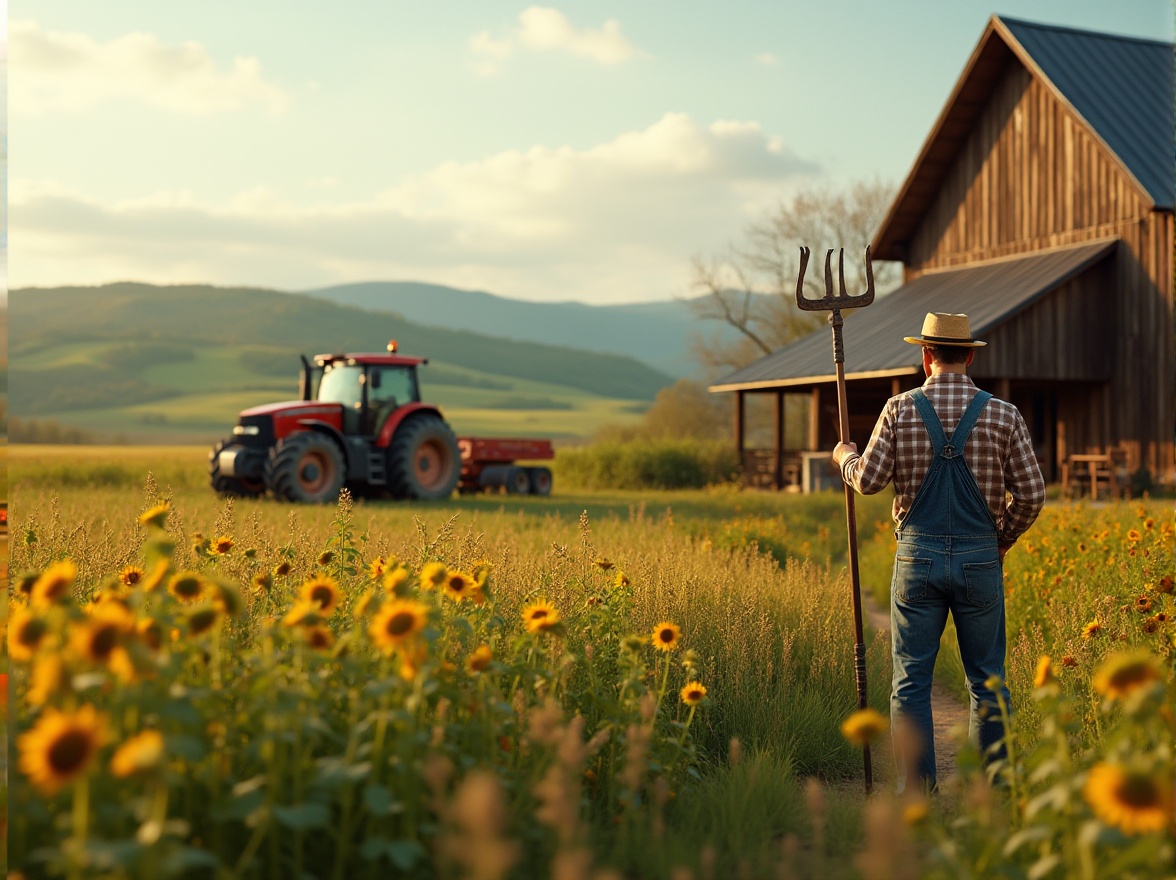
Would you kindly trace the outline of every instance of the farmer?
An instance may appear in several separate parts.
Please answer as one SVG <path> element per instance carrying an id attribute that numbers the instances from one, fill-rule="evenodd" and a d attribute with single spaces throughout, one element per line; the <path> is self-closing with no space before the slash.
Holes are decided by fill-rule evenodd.
<path id="1" fill-rule="evenodd" d="M 903 338 L 923 348 L 923 368 L 927 378 L 921 387 L 889 399 L 862 455 L 852 443 L 838 443 L 832 454 L 845 482 L 863 494 L 875 494 L 893 480 L 897 547 L 891 593 L 893 673 L 891 711 L 900 794 L 908 786 L 933 790 L 937 782 L 930 697 L 933 669 L 949 610 L 953 617 L 970 696 L 970 734 L 988 760 L 1003 756 L 1003 731 L 996 694 L 988 685 L 996 678 L 1007 707 L 1010 694 L 1004 684 L 1006 640 L 1002 563 L 1007 552 L 1036 519 L 1044 502 L 1044 482 L 1024 420 L 1016 407 L 976 388 L 966 372 L 978 348 L 987 344 L 972 338 L 967 315 L 928 313 L 919 336 Z"/>

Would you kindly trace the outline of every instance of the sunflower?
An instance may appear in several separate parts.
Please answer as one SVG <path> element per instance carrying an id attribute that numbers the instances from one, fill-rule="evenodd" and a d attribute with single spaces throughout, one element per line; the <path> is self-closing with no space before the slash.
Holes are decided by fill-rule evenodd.
<path id="1" fill-rule="evenodd" d="M 75 654 L 93 664 L 102 665 L 109 663 L 115 654 L 121 647 L 126 637 L 133 629 L 133 618 L 118 605 L 102 605 L 86 620 L 75 625 L 71 633 L 70 646 Z"/>
<path id="2" fill-rule="evenodd" d="M 1033 682 L 1035 688 L 1040 688 L 1056 684 L 1057 680 L 1055 676 L 1050 657 L 1042 655 L 1037 664 Z"/>
<path id="3" fill-rule="evenodd" d="M 480 591 L 486 591 L 489 581 L 490 575 L 493 569 L 493 565 L 489 562 L 485 560 L 479 560 L 473 563 L 471 570 L 471 574 L 477 583 Z"/>
<path id="4" fill-rule="evenodd" d="M 69 595 L 77 574 L 77 566 L 71 559 L 66 558 L 52 564 L 41 573 L 33 584 L 30 591 L 30 600 L 33 605 L 41 607 L 49 607 L 56 604 Z"/>
<path id="5" fill-rule="evenodd" d="M 46 709 L 33 728 L 19 737 L 18 742 L 20 768 L 33 784 L 45 795 L 53 795 L 63 787 L 88 771 L 99 749 L 108 740 L 108 730 L 105 717 L 99 714 L 92 705 L 86 704 L 72 712 L 62 712 L 52 708 Z"/>
<path id="6" fill-rule="evenodd" d="M 170 565 L 168 559 L 161 559 L 156 565 L 152 572 L 141 582 L 140 587 L 144 592 L 154 592 L 161 585 L 169 570 Z"/>
<path id="7" fill-rule="evenodd" d="M 630 586 L 631 582 L 629 577 L 622 571 L 618 571 L 614 581 L 615 587 L 622 588 Z"/>
<path id="8" fill-rule="evenodd" d="M 546 632 L 559 624 L 561 617 L 556 607 L 545 599 L 539 598 L 523 609 L 522 616 L 525 627 L 529 633 Z"/>
<path id="9" fill-rule="evenodd" d="M 1149 517 L 1145 519 L 1143 525 L 1146 530 L 1152 530 L 1155 525 L 1155 518 Z"/>
<path id="10" fill-rule="evenodd" d="M 47 633 L 48 627 L 44 619 L 36 615 L 26 607 L 19 607 L 13 613 L 8 624 L 8 643 L 9 655 L 13 660 L 22 662 L 31 660 Z"/>
<path id="11" fill-rule="evenodd" d="M 143 512 L 138 518 L 139 523 L 145 527 L 163 529 L 171 506 L 165 502 L 154 506 Z"/>
<path id="12" fill-rule="evenodd" d="M 318 603 L 303 599 L 295 603 L 282 621 L 283 625 L 290 627 L 319 625 L 323 621 Z"/>
<path id="13" fill-rule="evenodd" d="M 329 616 L 337 606 L 341 595 L 338 583 L 335 579 L 320 572 L 305 582 L 301 588 L 300 597 L 302 601 L 318 603 L 321 613 L 325 616 Z"/>
<path id="14" fill-rule="evenodd" d="M 267 594 L 273 588 L 273 576 L 268 572 L 263 571 L 255 574 L 251 579 L 251 585 L 256 593 Z"/>
<path id="15" fill-rule="evenodd" d="M 150 650 L 158 652 L 161 649 L 163 632 L 159 622 L 151 618 L 143 618 L 137 622 L 135 630 L 138 637 Z"/>
<path id="16" fill-rule="evenodd" d="M 445 579 L 447 572 L 447 568 L 443 563 L 437 562 L 430 562 L 423 567 L 420 574 L 420 585 L 423 590 L 430 590 L 438 587 L 442 585 Z"/>
<path id="17" fill-rule="evenodd" d="M 164 738 L 158 730 L 146 730 L 129 738 L 116 749 L 110 761 L 110 771 L 116 777 L 125 778 L 138 773 L 150 771 L 160 766 L 164 758 Z"/>
<path id="18" fill-rule="evenodd" d="M 598 557 L 593 560 L 593 564 L 601 569 L 606 571 L 614 567 L 614 563 L 609 559 L 602 557 Z"/>
<path id="19" fill-rule="evenodd" d="M 379 555 L 369 564 L 368 568 L 369 578 L 372 580 L 379 580 L 383 575 L 387 567 L 387 561 L 384 556 Z"/>
<path id="20" fill-rule="evenodd" d="M 141 582 L 145 574 L 144 570 L 140 566 L 128 565 L 119 572 L 118 579 L 125 586 L 129 588 L 133 588 Z"/>
<path id="21" fill-rule="evenodd" d="M 193 636 L 199 636 L 211 631 L 222 616 L 221 609 L 215 606 L 206 606 L 191 610 L 186 616 L 186 621 L 189 634 Z"/>
<path id="22" fill-rule="evenodd" d="M 478 585 L 475 579 L 469 575 L 459 570 L 454 569 L 447 571 L 443 584 L 445 593 L 456 602 L 467 598 L 471 598 L 478 589 Z"/>
<path id="23" fill-rule="evenodd" d="M 387 653 L 406 643 L 424 628 L 428 621 L 429 608 L 425 604 L 412 600 L 397 600 L 385 604 L 374 618 L 369 628 L 369 633 L 374 643 Z"/>
<path id="24" fill-rule="evenodd" d="M 1082 638 L 1086 639 L 1090 639 L 1103 630 L 1102 621 L 1095 619 L 1086 624 L 1081 631 Z"/>
<path id="25" fill-rule="evenodd" d="M 687 705 L 693 707 L 699 704 L 706 697 L 707 689 L 703 684 L 696 680 L 686 684 L 680 691 L 680 699 Z"/>
<path id="26" fill-rule="evenodd" d="M 168 592 L 179 601 L 186 603 L 194 603 L 204 598 L 209 583 L 196 571 L 186 570 L 178 573 L 171 578 L 168 585 Z"/>
<path id="27" fill-rule="evenodd" d="M 1141 541 L 1142 536 L 1138 529 L 1132 528 L 1128 532 L 1126 537 L 1129 542 L 1134 543 Z"/>
<path id="28" fill-rule="evenodd" d="M 410 579 L 410 575 L 408 570 L 402 566 L 398 566 L 384 573 L 383 580 L 383 586 L 387 593 L 401 597 L 404 597 L 408 591 L 408 583 Z"/>
<path id="29" fill-rule="evenodd" d="M 334 643 L 334 636 L 330 629 L 322 625 L 318 625 L 304 628 L 304 635 L 308 644 L 313 650 L 320 651 L 325 651 L 330 649 Z"/>
<path id="30" fill-rule="evenodd" d="M 889 723 L 882 715 L 872 708 L 865 708 L 857 711 L 850 715 L 841 725 L 842 734 L 851 743 L 857 745 L 865 745 L 886 731 Z"/>
<path id="31" fill-rule="evenodd" d="M 32 668 L 26 697 L 29 704 L 33 706 L 40 706 L 48 703 L 54 695 L 71 687 L 71 678 L 60 655 L 56 653 L 42 654 Z"/>
<path id="32" fill-rule="evenodd" d="M 1116 763 L 1100 762 L 1092 768 L 1083 787 L 1083 796 L 1102 823 L 1118 828 L 1127 835 L 1137 835 L 1164 831 L 1173 817 L 1173 800 L 1171 784 L 1158 774 L 1125 767 Z"/>
<path id="33" fill-rule="evenodd" d="M 225 555 L 229 553 L 234 545 L 234 540 L 229 536 L 219 536 L 212 541 L 210 547 L 210 552 L 216 555 Z"/>
<path id="34" fill-rule="evenodd" d="M 335 560 L 335 553 L 330 550 L 324 550 L 317 558 L 317 564 L 321 566 L 326 566 Z"/>
<path id="35" fill-rule="evenodd" d="M 671 651 L 677 647 L 680 636 L 680 628 L 672 622 L 664 621 L 657 624 L 653 630 L 651 638 L 651 642 L 656 649 L 665 652 Z"/>
<path id="36" fill-rule="evenodd" d="M 277 563 L 273 570 L 273 575 L 276 577 L 284 577 L 290 574 L 292 567 L 290 563 L 286 561 Z"/>
<path id="37" fill-rule="evenodd" d="M 1120 653 L 1111 656 L 1095 674 L 1093 680 L 1093 685 L 1096 691 L 1110 699 L 1120 699 L 1160 679 L 1161 675 L 1154 658 L 1148 651 Z"/>
<path id="38" fill-rule="evenodd" d="M 1158 592 L 1165 594 L 1169 594 L 1173 593 L 1174 587 L 1176 580 L 1173 575 L 1167 574 L 1161 578 L 1156 588 Z"/>
<path id="39" fill-rule="evenodd" d="M 1160 622 L 1157 615 L 1145 618 L 1141 625 L 1143 632 L 1148 633 L 1154 633 L 1158 631 L 1160 624 Z"/>
<path id="40" fill-rule="evenodd" d="M 466 662 L 468 670 L 472 673 L 485 671 L 490 665 L 493 659 L 493 654 L 489 646 L 485 644 L 480 644 L 469 656 Z"/>

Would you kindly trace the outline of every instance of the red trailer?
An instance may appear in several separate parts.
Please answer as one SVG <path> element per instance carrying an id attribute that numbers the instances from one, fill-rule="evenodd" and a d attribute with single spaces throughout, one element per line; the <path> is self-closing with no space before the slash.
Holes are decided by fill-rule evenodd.
<path id="1" fill-rule="evenodd" d="M 458 488 L 463 493 L 502 488 L 509 494 L 531 494 L 545 496 L 550 495 L 552 487 L 552 475 L 549 467 L 517 464 L 554 459 L 554 451 L 549 440 L 533 439 L 459 437 L 457 442 L 462 464 Z"/>

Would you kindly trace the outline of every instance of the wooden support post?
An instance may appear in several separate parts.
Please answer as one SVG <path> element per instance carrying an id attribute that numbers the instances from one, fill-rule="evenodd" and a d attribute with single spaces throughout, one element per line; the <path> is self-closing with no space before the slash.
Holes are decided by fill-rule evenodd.
<path id="1" fill-rule="evenodd" d="M 820 385 L 812 389 L 808 416 L 807 435 L 807 447 L 809 451 L 820 451 L 820 418 L 821 400 Z"/>
<path id="2" fill-rule="evenodd" d="M 783 489 L 784 441 L 785 414 L 784 401 L 784 393 L 781 389 L 775 392 L 774 448 L 774 461 L 773 486 L 778 491 Z"/>
<path id="3" fill-rule="evenodd" d="M 901 392 L 901 382 L 899 376 L 892 377 L 891 386 L 891 397 L 898 396 Z"/>
<path id="4" fill-rule="evenodd" d="M 735 440 L 736 450 L 740 461 L 741 467 L 743 466 L 745 442 L 745 409 L 744 390 L 736 391 L 734 419 Z"/>

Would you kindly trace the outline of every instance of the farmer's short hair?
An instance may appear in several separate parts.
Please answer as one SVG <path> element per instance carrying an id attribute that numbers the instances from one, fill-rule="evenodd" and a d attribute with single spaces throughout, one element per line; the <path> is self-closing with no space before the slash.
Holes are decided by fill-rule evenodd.
<path id="1" fill-rule="evenodd" d="M 968 355 L 973 349 L 969 347 L 961 346 L 943 345 L 927 346 L 931 354 L 934 361 L 941 364 L 961 364 L 966 362 Z"/>

